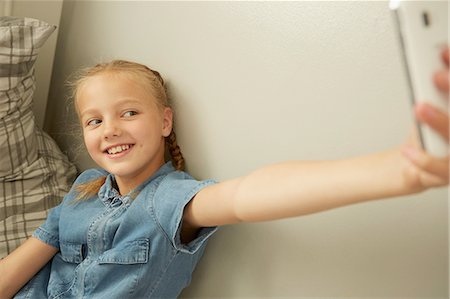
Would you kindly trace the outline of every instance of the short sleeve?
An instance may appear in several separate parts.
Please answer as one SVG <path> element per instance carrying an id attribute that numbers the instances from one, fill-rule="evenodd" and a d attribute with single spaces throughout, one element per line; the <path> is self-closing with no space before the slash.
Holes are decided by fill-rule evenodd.
<path id="1" fill-rule="evenodd" d="M 206 242 L 209 238 L 217 229 L 217 227 L 205 227 L 200 230 L 196 238 L 188 244 L 182 244 L 180 237 L 180 232 L 182 223 L 184 208 L 199 191 L 208 186 L 218 182 L 212 180 L 198 181 L 194 179 L 186 173 L 178 171 L 169 174 L 164 178 L 158 186 L 153 197 L 152 206 L 153 212 L 160 227 L 162 228 L 172 244 L 176 249 L 186 253 L 193 254 L 197 252 Z"/>
<path id="2" fill-rule="evenodd" d="M 61 204 L 51 209 L 46 220 L 43 225 L 42 225 L 31 235 L 34 237 L 42 241 L 47 244 L 59 249 L 59 218 L 62 205 Z"/>
<path id="3" fill-rule="evenodd" d="M 70 204 L 70 201 L 73 200 L 77 193 L 73 187 L 97 178 L 106 174 L 107 173 L 99 169 L 89 169 L 80 174 L 74 183 L 69 193 L 64 196 L 62 203 L 50 210 L 47 218 L 43 225 L 42 225 L 34 232 L 32 236 L 56 248 L 60 248 L 59 241 L 59 227 L 61 210 L 63 209 L 64 205 Z"/>

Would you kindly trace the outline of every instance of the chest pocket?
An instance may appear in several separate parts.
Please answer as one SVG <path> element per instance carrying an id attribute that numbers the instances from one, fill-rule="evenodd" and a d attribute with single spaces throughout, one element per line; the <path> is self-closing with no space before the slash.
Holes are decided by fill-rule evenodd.
<path id="1" fill-rule="evenodd" d="M 140 239 L 133 241 L 124 243 L 111 249 L 106 251 L 100 256 L 98 260 L 99 264 L 140 264 L 148 262 L 149 250 L 149 239 Z"/>
<path id="2" fill-rule="evenodd" d="M 84 255 L 83 251 L 85 246 L 83 246 L 83 244 L 72 243 L 68 242 L 60 242 L 61 259 L 66 262 L 73 263 L 81 263 L 84 259 L 83 255 Z"/>

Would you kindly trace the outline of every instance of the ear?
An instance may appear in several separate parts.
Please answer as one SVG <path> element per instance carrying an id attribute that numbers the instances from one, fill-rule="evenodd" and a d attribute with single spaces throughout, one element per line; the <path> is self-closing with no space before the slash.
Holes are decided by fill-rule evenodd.
<path id="1" fill-rule="evenodd" d="M 162 133 L 163 137 L 168 137 L 170 134 L 172 130 L 173 122 L 173 112 L 171 108 L 169 108 L 165 107 L 163 113 L 163 128 Z"/>

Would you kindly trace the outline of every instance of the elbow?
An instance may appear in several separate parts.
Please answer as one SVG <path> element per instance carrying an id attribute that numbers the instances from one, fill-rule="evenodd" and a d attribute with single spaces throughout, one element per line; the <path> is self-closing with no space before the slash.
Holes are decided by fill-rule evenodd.
<path id="1" fill-rule="evenodd" d="M 255 204 L 252 195 L 245 191 L 249 188 L 247 188 L 247 182 L 245 177 L 242 177 L 235 186 L 234 191 L 231 197 L 232 207 L 232 216 L 234 219 L 234 223 L 253 222 L 260 221 L 258 216 L 258 212 L 259 208 Z"/>
<path id="2" fill-rule="evenodd" d="M 228 221 L 227 219 L 227 224 L 236 224 L 244 222 L 248 222 L 247 214 L 247 210 L 245 207 L 245 201 L 246 197 L 242 190 L 242 185 L 245 178 L 241 177 L 233 180 L 230 185 L 231 188 L 227 188 L 227 192 L 228 194 L 224 197 L 227 197 L 228 206 L 227 211 L 228 209 L 227 215 Z"/>

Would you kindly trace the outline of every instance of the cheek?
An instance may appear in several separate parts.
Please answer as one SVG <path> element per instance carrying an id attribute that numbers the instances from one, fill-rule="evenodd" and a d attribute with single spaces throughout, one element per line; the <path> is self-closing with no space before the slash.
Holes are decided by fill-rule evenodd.
<path id="1" fill-rule="evenodd" d="M 98 145 L 96 141 L 98 139 L 90 132 L 84 132 L 83 135 L 85 145 L 87 150 L 91 156 L 94 154 L 96 149 L 98 149 Z"/>
<path id="2" fill-rule="evenodd" d="M 159 128 L 153 123 L 144 122 L 140 123 L 134 123 L 132 129 L 130 126 L 129 131 L 129 132 L 133 132 L 132 134 L 135 139 L 138 140 L 142 140 L 155 142 L 157 140 L 162 137 L 161 130 L 161 128 Z"/>

